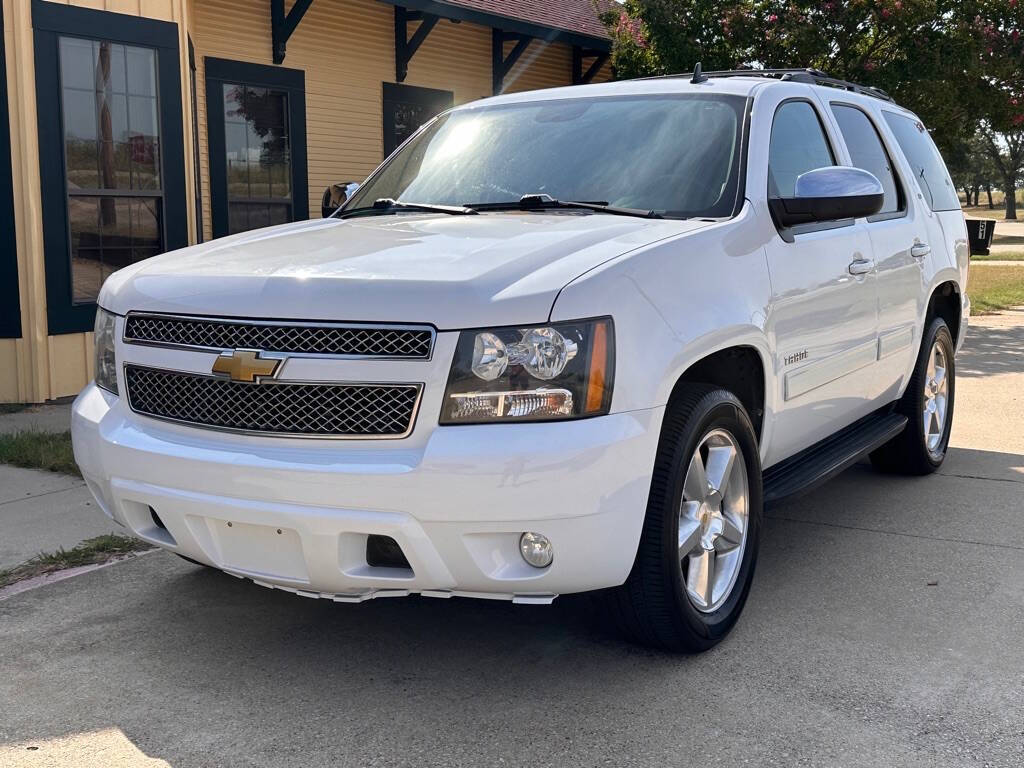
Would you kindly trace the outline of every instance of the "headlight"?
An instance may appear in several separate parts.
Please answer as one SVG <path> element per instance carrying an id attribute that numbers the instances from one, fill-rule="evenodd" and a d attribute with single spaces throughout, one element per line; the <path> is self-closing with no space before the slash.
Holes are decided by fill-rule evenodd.
<path id="1" fill-rule="evenodd" d="M 95 381 L 98 386 L 116 395 L 118 391 L 115 351 L 115 330 L 116 316 L 98 307 L 96 314 L 94 333 L 95 361 Z"/>
<path id="2" fill-rule="evenodd" d="M 611 399 L 614 363 L 613 323 L 607 319 L 553 324 L 549 326 L 501 328 L 461 332 L 447 386 L 440 420 L 440 424 L 460 424 L 499 421 L 528 421 L 570 419 L 608 413 Z"/>

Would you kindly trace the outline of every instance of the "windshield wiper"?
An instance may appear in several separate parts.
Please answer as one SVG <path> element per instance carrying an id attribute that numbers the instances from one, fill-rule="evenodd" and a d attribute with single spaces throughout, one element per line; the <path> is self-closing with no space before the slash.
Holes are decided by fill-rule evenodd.
<path id="1" fill-rule="evenodd" d="M 443 213 L 453 215 L 475 215 L 479 212 L 471 207 L 413 203 L 408 203 L 388 198 L 377 199 L 372 205 L 342 211 L 336 218 L 346 218 L 351 215 L 380 215 L 404 211 L 436 213 Z"/>
<path id="2" fill-rule="evenodd" d="M 517 201 L 512 201 L 492 203 L 471 203 L 466 205 L 467 208 L 479 211 L 525 210 L 572 209 L 583 209 L 611 214 L 655 219 L 664 217 L 653 210 L 627 208 L 609 205 L 606 201 L 564 201 L 555 199 L 546 194 L 528 194 L 523 196 Z"/>

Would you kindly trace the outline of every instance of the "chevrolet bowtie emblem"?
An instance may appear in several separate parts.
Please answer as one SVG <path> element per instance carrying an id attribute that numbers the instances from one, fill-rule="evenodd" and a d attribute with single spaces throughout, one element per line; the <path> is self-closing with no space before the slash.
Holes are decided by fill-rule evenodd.
<path id="1" fill-rule="evenodd" d="M 262 378 L 275 376 L 283 360 L 279 358 L 260 358 L 260 351 L 241 349 L 221 353 L 215 362 L 212 369 L 213 373 L 227 376 L 236 381 L 252 383 L 257 382 Z"/>

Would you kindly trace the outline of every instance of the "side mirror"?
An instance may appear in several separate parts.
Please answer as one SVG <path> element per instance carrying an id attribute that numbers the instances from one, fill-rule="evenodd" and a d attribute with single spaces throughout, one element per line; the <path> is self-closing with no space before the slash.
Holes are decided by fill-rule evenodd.
<path id="1" fill-rule="evenodd" d="M 884 199 L 884 190 L 878 179 L 871 173 L 862 169 L 846 166 L 832 166 L 817 169 L 801 174 L 796 180 L 793 198 L 769 198 L 769 207 L 778 225 L 782 227 L 789 227 L 801 224 L 867 217 L 875 214 L 881 209 Z"/>
<path id="2" fill-rule="evenodd" d="M 327 218 L 347 202 L 360 186 L 359 182 L 350 182 L 352 181 L 333 184 L 326 188 L 322 198 L 322 208 L 321 213 L 323 218 Z"/>

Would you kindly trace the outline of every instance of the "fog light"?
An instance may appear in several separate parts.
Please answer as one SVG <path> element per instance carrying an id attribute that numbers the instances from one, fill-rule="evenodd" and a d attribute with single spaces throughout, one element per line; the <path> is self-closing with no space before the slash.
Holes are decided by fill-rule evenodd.
<path id="1" fill-rule="evenodd" d="M 537 568 L 544 568 L 550 565 L 553 559 L 553 548 L 549 540 L 540 533 L 524 532 L 520 539 L 520 550 L 523 558 L 530 565 Z"/>

